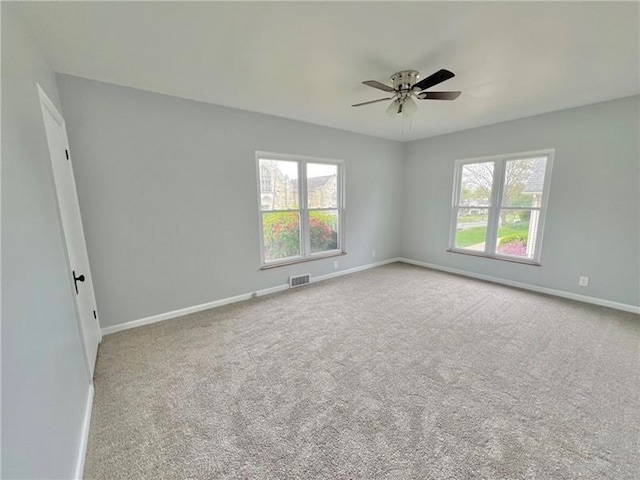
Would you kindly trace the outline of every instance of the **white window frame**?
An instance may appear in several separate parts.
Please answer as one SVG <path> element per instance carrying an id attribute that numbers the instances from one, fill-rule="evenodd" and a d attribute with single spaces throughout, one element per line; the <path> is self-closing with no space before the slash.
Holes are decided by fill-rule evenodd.
<path id="1" fill-rule="evenodd" d="M 259 239 L 261 262 L 261 269 L 265 269 L 342 255 L 346 255 L 345 246 L 345 201 L 344 188 L 345 182 L 344 161 L 340 160 L 260 151 L 256 151 L 256 160 L 259 232 Z M 260 163 L 261 159 L 288 161 L 298 162 L 298 177 L 299 181 L 298 196 L 299 209 L 283 210 L 262 210 Z M 265 250 L 263 224 L 263 212 L 300 212 L 300 220 L 301 255 L 268 261 L 265 258 Z M 307 167 L 308 163 L 317 164 L 337 165 L 337 206 L 329 208 L 308 208 L 307 181 Z M 320 210 L 337 210 L 339 218 L 338 225 L 337 248 L 330 251 L 311 253 L 311 248 L 309 224 L 309 210 L 315 211 Z"/>
<path id="2" fill-rule="evenodd" d="M 459 253 L 539 266 L 541 255 L 551 178 L 555 149 L 540 150 L 455 160 L 454 183 L 452 202 L 449 247 L 448 252 Z M 488 221 L 484 252 L 455 246 L 457 227 L 458 208 L 470 208 L 459 204 L 461 191 L 462 171 L 464 165 L 485 162 L 494 162 L 493 181 L 490 202 L 490 206 L 477 208 L 486 208 L 488 212 Z M 547 158 L 540 207 L 505 207 L 501 206 L 506 178 L 505 166 L 507 161 L 524 159 L 543 156 Z M 539 210 L 539 220 L 535 240 L 535 246 L 533 258 L 525 258 L 517 256 L 496 253 L 500 210 L 509 210 Z"/>

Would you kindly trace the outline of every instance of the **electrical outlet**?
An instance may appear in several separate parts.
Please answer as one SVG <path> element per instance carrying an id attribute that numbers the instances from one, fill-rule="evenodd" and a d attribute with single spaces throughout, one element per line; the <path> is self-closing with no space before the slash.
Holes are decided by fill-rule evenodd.
<path id="1" fill-rule="evenodd" d="M 374 250 L 372 250 L 372 255 L 370 256 L 375 257 L 376 257 L 376 251 Z"/>
<path id="2" fill-rule="evenodd" d="M 334 261 L 334 269 L 337 269 L 338 267 L 338 261 Z"/>
<path id="3" fill-rule="evenodd" d="M 589 282 L 589 277 L 587 276 L 579 276 L 579 280 L 578 282 L 579 286 L 583 286 L 584 287 L 588 286 Z"/>

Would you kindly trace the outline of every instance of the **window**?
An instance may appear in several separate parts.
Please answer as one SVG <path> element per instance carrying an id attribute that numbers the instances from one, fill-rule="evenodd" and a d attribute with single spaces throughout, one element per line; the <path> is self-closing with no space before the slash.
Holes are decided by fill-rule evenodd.
<path id="1" fill-rule="evenodd" d="M 553 155 L 553 150 L 469 160 L 460 160 L 456 163 L 454 193 L 450 240 L 450 251 L 467 253 L 539 265 L 543 227 L 546 209 Z"/>
<path id="2" fill-rule="evenodd" d="M 343 215 L 342 162 L 257 153 L 259 182 L 261 247 L 263 267 L 272 266 L 339 254 L 343 252 L 342 223 Z"/>

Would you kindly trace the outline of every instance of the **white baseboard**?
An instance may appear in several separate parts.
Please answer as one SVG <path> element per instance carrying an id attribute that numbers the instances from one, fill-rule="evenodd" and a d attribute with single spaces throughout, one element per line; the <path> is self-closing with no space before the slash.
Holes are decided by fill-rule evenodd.
<path id="1" fill-rule="evenodd" d="M 606 300 L 602 299 L 509 280 L 447 267 L 400 257 L 389 259 L 349 269 L 333 272 L 329 274 L 311 278 L 311 283 L 322 281 L 341 276 L 396 262 L 401 262 L 447 272 L 509 286 L 547 294 L 620 310 L 640 314 L 640 307 Z M 107 335 L 113 333 L 163 321 L 217 307 L 250 299 L 254 296 L 253 292 L 243 294 L 176 310 L 104 328 L 101 331 L 102 335 Z M 284 284 L 254 292 L 258 297 L 290 289 L 288 284 Z"/>
<path id="2" fill-rule="evenodd" d="M 82 480 L 87 448 L 93 403 L 94 391 L 94 386 L 91 384 L 89 388 L 82 427 L 80 443 L 76 464 L 74 479 L 78 480 Z"/>
<path id="3" fill-rule="evenodd" d="M 101 329 L 102 335 L 106 335 L 117 332 L 130 329 L 171 319 L 213 308 L 250 299 L 254 296 L 252 292 L 243 294 L 197 305 L 176 310 L 116 325 L 107 327 Z M 289 288 L 289 284 L 285 284 L 255 292 L 256 296 L 263 296 L 285 290 Z"/>
<path id="4" fill-rule="evenodd" d="M 263 296 L 289 289 L 289 284 L 284 284 L 254 292 L 243 294 L 176 310 L 108 327 L 102 328 L 101 331 L 102 335 L 107 335 L 113 333 L 163 321 L 229 304 L 251 299 L 254 296 Z M 356 267 L 351 269 L 343 270 L 320 276 L 310 278 L 312 283 L 354 273 L 383 265 L 400 261 L 399 257 L 377 262 Z"/>
<path id="5" fill-rule="evenodd" d="M 447 267 L 435 264 L 404 258 L 398 258 L 397 260 L 405 263 L 464 276 L 519 288 L 560 297 L 611 308 L 628 312 L 640 314 L 640 307 L 638 306 L 620 303 L 598 298 L 534 285 L 471 272 Z"/>
<path id="6" fill-rule="evenodd" d="M 333 278 L 358 272 L 384 265 L 401 261 L 399 257 L 389 259 L 352 268 L 350 269 L 338 271 L 327 274 L 320 276 L 311 278 L 311 283 L 322 281 Z"/>

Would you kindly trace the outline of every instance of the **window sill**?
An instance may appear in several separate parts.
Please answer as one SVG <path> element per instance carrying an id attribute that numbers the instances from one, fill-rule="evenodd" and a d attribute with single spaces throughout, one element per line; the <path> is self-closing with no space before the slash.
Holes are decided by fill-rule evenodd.
<path id="1" fill-rule="evenodd" d="M 331 258 L 334 257 L 343 256 L 347 254 L 346 252 L 332 252 L 334 253 L 303 258 L 287 261 L 270 264 L 263 265 L 259 270 L 264 270 L 297 264 L 302 263 Z"/>
<path id="2" fill-rule="evenodd" d="M 540 262 L 533 260 L 528 260 L 511 257 L 487 254 L 482 252 L 476 252 L 467 250 L 457 249 L 447 249 L 446 252 L 467 255 L 503 261 L 533 266 L 541 266 Z"/>

